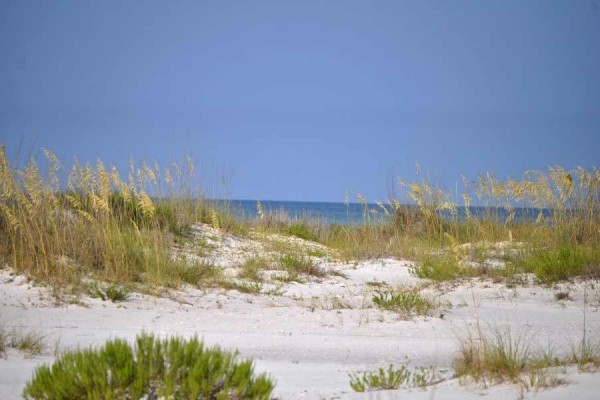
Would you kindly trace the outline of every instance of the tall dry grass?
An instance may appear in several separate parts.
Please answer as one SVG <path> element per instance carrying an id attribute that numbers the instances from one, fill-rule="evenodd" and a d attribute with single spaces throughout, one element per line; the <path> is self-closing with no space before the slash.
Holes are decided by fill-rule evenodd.
<path id="1" fill-rule="evenodd" d="M 347 259 L 393 256 L 418 260 L 422 268 L 416 272 L 431 279 L 453 279 L 461 276 L 482 274 L 463 265 L 465 243 L 521 242 L 519 257 L 511 259 L 511 273 L 532 272 L 546 284 L 580 275 L 600 276 L 600 172 L 597 168 L 568 170 L 554 166 L 545 171 L 528 171 L 519 179 L 498 180 L 493 174 L 482 175 L 472 183 L 465 179 L 463 193 L 446 191 L 426 180 L 409 182 L 399 181 L 409 204 L 393 196 L 387 204 L 369 204 L 364 196 L 358 194 L 358 200 L 363 206 L 362 223 L 357 225 L 332 224 L 307 218 L 291 219 L 283 212 L 266 211 L 257 203 L 257 220 L 235 218 L 234 213 L 205 199 L 200 188 L 193 186 L 195 170 L 191 160 L 162 169 L 157 165 L 130 163 L 126 178 L 122 178 L 115 167 L 107 167 L 99 160 L 94 165 L 75 163 L 67 170 L 53 153 L 44 150 L 43 172 L 39 162 L 32 160 L 22 169 L 10 165 L 4 147 L 0 147 L 0 261 L 39 280 L 63 284 L 76 284 L 85 276 L 90 275 L 107 281 L 161 283 L 169 280 L 184 281 L 176 276 L 185 271 L 172 255 L 173 241 L 186 237 L 193 223 L 200 222 L 240 234 L 255 231 L 283 233 L 322 243 L 336 249 Z"/>
<path id="2" fill-rule="evenodd" d="M 106 167 L 99 159 L 95 165 L 74 163 L 68 172 L 53 153 L 44 149 L 47 167 L 43 172 L 34 158 L 22 169 L 13 168 L 9 163 L 4 147 L 0 147 L 0 257 L 18 271 L 44 282 L 78 285 L 82 277 L 90 276 L 108 281 L 153 283 L 159 285 L 176 278 L 179 261 L 172 257 L 171 248 L 174 237 L 185 235 L 192 223 L 200 221 L 223 227 L 230 223 L 228 217 L 211 206 L 191 184 L 194 171 L 190 161 L 183 169 L 178 163 L 164 169 L 142 162 L 138 167 L 131 162 L 127 177 L 123 179 L 115 167 Z"/>
<path id="3" fill-rule="evenodd" d="M 478 275 L 481 271 L 461 267 L 461 262 L 464 258 L 464 243 L 478 244 L 499 242 L 520 243 L 519 254 L 510 258 L 511 272 L 533 272 L 544 284 L 579 276 L 600 277 L 600 204 L 600 170 L 579 168 L 570 171 L 560 167 L 551 167 L 546 171 L 527 171 L 520 180 L 511 179 L 499 180 L 492 174 L 481 175 L 474 183 L 464 180 L 464 190 L 462 194 L 446 192 L 425 182 L 405 184 L 409 198 L 413 199 L 416 205 L 412 218 L 419 223 L 409 225 L 406 230 L 428 242 L 444 246 L 450 250 L 432 261 L 431 252 L 421 255 L 423 277 L 443 276 L 452 277 L 462 274 Z M 396 221 L 405 227 L 406 218 L 396 202 Z M 477 209 L 472 206 L 472 198 L 478 205 Z M 462 205 L 454 199 L 462 198 Z"/>
<path id="4" fill-rule="evenodd" d="M 409 182 L 399 179 L 399 184 L 408 202 L 392 196 L 387 205 L 377 203 L 390 222 L 369 219 L 367 200 L 359 195 L 359 201 L 364 205 L 363 224 L 354 226 L 332 225 L 319 231 L 319 241 L 339 249 L 349 258 L 364 258 L 384 256 L 395 256 L 415 259 L 420 262 L 423 277 L 435 279 L 451 279 L 467 275 L 480 275 L 485 272 L 461 265 L 469 248 L 461 245 L 467 243 L 473 244 L 473 250 L 478 244 L 504 242 L 519 248 L 519 254 L 510 260 L 511 268 L 499 272 L 504 275 L 531 271 L 546 284 L 576 276 L 600 276 L 600 216 L 600 170 L 579 168 L 570 171 L 560 167 L 551 167 L 546 171 L 528 171 L 519 179 L 498 180 L 493 174 L 480 175 L 473 183 L 463 178 L 464 188 L 462 193 L 447 191 L 425 180 Z"/>

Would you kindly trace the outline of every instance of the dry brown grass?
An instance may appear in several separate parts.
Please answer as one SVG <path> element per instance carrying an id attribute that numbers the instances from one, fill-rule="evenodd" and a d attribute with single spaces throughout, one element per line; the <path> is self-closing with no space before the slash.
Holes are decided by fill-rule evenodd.
<path id="1" fill-rule="evenodd" d="M 19 272 L 38 280 L 60 286 L 65 285 L 78 286 L 82 277 L 88 276 L 105 281 L 120 282 L 137 282 L 154 285 L 173 284 L 172 280 L 178 281 L 179 262 L 170 255 L 174 236 L 185 235 L 191 223 L 200 221 L 226 228 L 231 223 L 226 214 L 220 213 L 201 197 L 189 183 L 193 175 L 193 167 L 190 163 L 185 170 L 175 164 L 170 168 L 161 170 L 158 166 L 150 167 L 144 161 L 137 168 L 131 162 L 127 179 L 123 181 L 115 167 L 107 168 L 99 159 L 95 166 L 75 164 L 66 172 L 59 160 L 50 151 L 45 151 L 47 169 L 42 173 L 36 160 L 31 160 L 24 169 L 15 169 L 9 164 L 4 147 L 0 147 L 0 256 Z"/>
<path id="2" fill-rule="evenodd" d="M 526 243 L 519 255 L 509 260 L 512 273 L 533 272 L 546 284 L 576 276 L 598 277 L 600 271 L 600 232 L 600 170 L 579 168 L 569 171 L 556 166 L 544 171 L 529 171 L 519 180 L 498 180 L 491 174 L 483 175 L 473 183 L 466 180 L 463 194 L 450 193 L 425 181 L 400 183 L 412 205 L 404 205 L 395 197 L 386 205 L 376 203 L 388 222 L 373 218 L 366 198 L 359 194 L 358 199 L 363 206 L 363 222 L 358 225 L 340 225 L 306 219 L 292 220 L 283 212 L 266 211 L 257 203 L 257 219 L 242 220 L 206 201 L 197 187 L 193 187 L 194 167 L 190 161 L 164 169 L 143 162 L 137 166 L 131 163 L 125 180 L 114 167 L 107 167 L 99 159 L 95 165 L 74 163 L 68 172 L 51 152 L 45 151 L 44 172 L 34 159 L 20 170 L 10 166 L 3 146 L 0 151 L 0 260 L 33 278 L 48 282 L 77 285 L 82 276 L 89 275 L 105 281 L 162 284 L 177 276 L 178 262 L 171 255 L 172 241 L 186 235 L 192 223 L 203 222 L 218 228 L 243 234 L 253 231 L 282 233 L 325 244 L 347 260 L 389 256 L 407 258 L 430 263 L 431 277 L 453 279 L 462 275 L 481 275 L 460 267 L 465 255 L 459 245 L 466 243 L 509 241 Z M 530 220 L 517 217 L 523 206 L 536 213 Z M 485 207 L 483 215 L 476 215 L 473 201 Z M 452 264 L 457 266 L 457 273 L 447 273 Z M 436 273 L 436 265 L 445 268 L 444 273 Z M 459 205 L 465 210 L 462 216 Z"/>
<path id="3" fill-rule="evenodd" d="M 600 274 L 600 229 L 600 170 L 579 168 L 569 171 L 559 167 L 551 167 L 546 171 L 527 171 L 520 180 L 497 180 L 493 174 L 482 175 L 474 183 L 464 179 L 464 193 L 445 191 L 425 180 L 412 182 L 399 181 L 405 195 L 413 204 L 405 205 L 393 197 L 385 208 L 390 216 L 390 223 L 375 223 L 369 220 L 366 212 L 361 226 L 331 226 L 320 235 L 320 241 L 338 249 L 349 258 L 366 258 L 382 256 L 393 256 L 415 259 L 426 265 L 424 277 L 443 280 L 466 276 L 486 275 L 485 269 L 473 270 L 464 267 L 463 262 L 468 255 L 460 245 L 466 243 L 491 243 L 504 242 L 521 243 L 518 254 L 505 257 L 510 268 L 494 275 L 500 276 L 532 271 L 542 282 L 549 283 L 578 276 L 597 278 Z M 359 200 L 366 206 L 367 200 L 360 196 Z M 475 201 L 480 207 L 473 207 Z"/>

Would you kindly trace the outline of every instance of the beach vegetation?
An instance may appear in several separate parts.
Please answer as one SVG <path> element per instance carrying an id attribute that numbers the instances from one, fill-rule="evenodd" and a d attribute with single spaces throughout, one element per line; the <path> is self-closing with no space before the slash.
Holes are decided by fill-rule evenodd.
<path id="1" fill-rule="evenodd" d="M 570 291 L 559 291 L 554 294 L 554 297 L 556 301 L 573 300 L 569 292 Z"/>
<path id="2" fill-rule="evenodd" d="M 426 296 L 422 295 L 417 288 L 401 288 L 391 289 L 380 291 L 376 291 L 372 298 L 373 303 L 380 309 L 390 311 L 396 312 L 404 319 L 410 318 L 414 316 L 421 316 L 428 315 L 438 306 L 435 302 Z"/>
<path id="3" fill-rule="evenodd" d="M 498 329 L 487 333 L 480 330 L 475 333 L 469 331 L 465 338 L 461 339 L 459 350 L 454 362 L 454 366 L 457 376 L 469 376 L 476 381 L 501 382 L 505 380 L 516 381 L 520 375 L 533 365 L 533 354 L 528 340 L 521 335 L 515 335 L 508 329 L 504 330 Z"/>
<path id="4" fill-rule="evenodd" d="M 289 253 L 285 254 L 281 254 L 278 258 L 278 266 L 287 273 L 288 280 L 295 280 L 300 274 L 317 277 L 322 277 L 326 276 L 326 271 L 315 263 L 311 258 L 302 254 Z"/>
<path id="5" fill-rule="evenodd" d="M 54 154 L 44 149 L 44 160 L 31 159 L 22 169 L 10 165 L 3 145 L 0 149 L 0 259 L 28 277 L 57 287 L 82 288 L 89 279 L 120 285 L 173 288 L 185 283 L 197 286 L 212 286 L 222 281 L 216 268 L 181 259 L 174 250 L 192 246 L 204 257 L 212 250 L 200 242 L 191 244 L 193 224 L 202 223 L 221 230 L 262 240 L 280 255 L 273 262 L 287 274 L 287 280 L 299 280 L 301 276 L 323 277 L 326 273 L 312 258 L 332 254 L 344 260 L 356 260 L 379 257 L 399 257 L 416 261 L 413 272 L 419 278 L 440 281 L 477 277 L 512 280 L 519 275 L 530 273 L 545 285 L 575 278 L 596 279 L 600 276 L 600 173 L 597 168 L 567 170 L 554 166 L 545 171 L 528 171 L 519 179 L 500 180 L 489 172 L 472 181 L 464 179 L 463 193 L 447 191 L 425 179 L 408 182 L 399 179 L 387 202 L 371 204 L 360 193 L 357 198 L 362 210 L 361 223 L 341 224 L 317 220 L 290 218 L 285 211 L 266 210 L 258 201 L 256 218 L 239 218 L 231 211 L 228 202 L 215 202 L 205 197 L 200 187 L 194 185 L 195 168 L 189 159 L 169 167 L 131 162 L 125 177 L 114 167 L 97 160 L 95 164 L 75 162 L 67 169 Z M 324 245 L 322 249 L 273 239 L 271 233 L 292 236 Z M 242 268 L 241 277 L 258 282 L 260 268 L 249 264 Z"/>
<path id="6" fill-rule="evenodd" d="M 249 360 L 239 360 L 236 353 L 224 350 L 218 347 L 208 347 L 195 337 L 188 339 L 177 337 L 162 339 L 146 334 L 138 335 L 133 346 L 123 339 L 111 339 L 99 348 L 90 348 L 64 352 L 50 365 L 43 365 L 36 368 L 31 379 L 24 388 L 23 397 L 27 399 L 63 399 L 92 398 L 105 399 L 174 398 L 183 399 L 218 398 L 270 399 L 274 386 L 273 380 L 265 374 L 255 375 L 253 362 Z"/>
<path id="7" fill-rule="evenodd" d="M 436 281 L 447 281 L 456 279 L 465 276 L 467 272 L 466 268 L 461 267 L 455 258 L 451 257 L 430 256 L 428 257 L 423 257 L 421 260 L 411 271 L 417 278 L 428 279 Z"/>
<path id="8" fill-rule="evenodd" d="M 400 182 L 410 205 L 405 205 L 392 196 L 388 207 L 393 210 L 391 224 L 378 228 L 362 227 L 364 231 L 387 245 L 385 249 L 375 246 L 362 252 L 362 245 L 369 246 L 370 239 L 357 240 L 356 233 L 350 233 L 355 255 L 381 251 L 385 254 L 402 256 L 418 261 L 413 271 L 417 277 L 441 281 L 480 276 L 496 279 L 512 279 L 516 274 L 533 273 L 541 283 L 550 284 L 579 277 L 596 280 L 599 275 L 600 257 L 598 250 L 600 243 L 600 171 L 595 168 L 589 169 L 579 168 L 569 171 L 559 167 L 552 167 L 545 171 L 527 171 L 521 180 L 499 180 L 492 174 L 483 175 L 473 182 L 464 179 L 464 190 L 463 194 L 446 192 L 424 180 L 419 182 Z M 480 206 L 471 206 L 474 199 Z M 496 263 L 487 264 L 490 259 Z"/>
<path id="9" fill-rule="evenodd" d="M 27 330 L 14 328 L 10 334 L 8 346 L 15 349 L 23 352 L 30 356 L 34 356 L 42 353 L 45 345 L 45 337 L 37 331 L 32 329 Z"/>
<path id="10" fill-rule="evenodd" d="M 113 303 L 125 301 L 129 298 L 129 292 L 126 287 L 118 284 L 114 284 L 109 285 L 105 290 L 105 294 L 106 298 L 113 302 Z"/>
<path id="11" fill-rule="evenodd" d="M 288 234 L 306 240 L 316 242 L 320 240 L 314 232 L 313 232 L 311 227 L 305 222 L 293 222 L 287 227 L 286 232 Z"/>
<path id="12" fill-rule="evenodd" d="M 5 355 L 5 353 L 8 347 L 8 339 L 9 337 L 8 332 L 5 325 L 4 324 L 0 324 L 0 357 L 6 356 Z"/>
<path id="13" fill-rule="evenodd" d="M 235 290 L 241 293 L 251 294 L 255 294 L 260 293 L 263 287 L 261 283 L 257 282 L 239 282 L 231 280 L 225 280 L 221 282 L 220 287 L 227 290 Z"/>
<path id="14" fill-rule="evenodd" d="M 571 279 L 577 277 L 582 277 L 592 279 L 596 279 L 600 278 L 600 250 L 597 248 L 593 248 L 577 246 L 563 246 L 555 250 L 537 250 L 518 261 L 523 271 L 534 273 L 540 282 L 546 284 L 550 284 Z"/>
<path id="15" fill-rule="evenodd" d="M 200 261 L 186 262 L 180 260 L 172 266 L 173 267 L 165 272 L 173 275 L 163 278 L 164 281 L 172 281 L 173 283 L 170 287 L 178 287 L 180 283 L 190 285 L 193 287 L 211 287 L 217 285 L 222 279 L 222 270 L 209 263 Z"/>
<path id="16" fill-rule="evenodd" d="M 435 369 L 432 366 L 427 368 L 423 367 L 412 371 L 406 366 L 401 366 L 397 368 L 390 364 L 388 368 L 381 367 L 377 371 L 355 372 L 349 375 L 351 388 L 356 392 L 366 392 L 384 390 L 396 390 L 402 386 L 409 387 L 424 387 L 433 384 L 436 379 Z"/>
<path id="17" fill-rule="evenodd" d="M 257 257 L 252 257 L 245 260 L 243 264 L 242 264 L 238 273 L 238 278 L 243 278 L 255 282 L 261 282 L 264 280 L 262 274 L 261 276 L 261 271 L 270 268 L 269 262 L 265 258 Z"/>
<path id="18" fill-rule="evenodd" d="M 566 366 L 579 361 L 575 356 L 568 357 L 555 355 L 552 348 L 545 349 L 535 346 L 531 339 L 520 333 L 515 334 L 510 328 L 498 328 L 482 329 L 478 323 L 476 331 L 468 330 L 468 334 L 460 338 L 460 346 L 453 363 L 456 375 L 463 380 L 469 378 L 486 386 L 504 382 L 515 383 L 528 390 L 548 387 L 552 387 L 566 383 Z M 585 360 L 598 363 L 598 353 L 594 357 Z M 572 354 L 581 354 L 578 347 Z"/>
<path id="19" fill-rule="evenodd" d="M 17 327 L 9 328 L 4 324 L 0 324 L 0 356 L 5 356 L 8 349 L 11 348 L 24 352 L 28 356 L 35 356 L 42 353 L 45 347 L 45 336 L 36 330 Z"/>
<path id="20" fill-rule="evenodd" d="M 176 286 L 179 282 L 198 278 L 202 275 L 188 272 L 208 269 L 195 267 L 181 269 L 181 261 L 172 255 L 172 247 L 175 240 L 188 234 L 191 225 L 198 222 L 215 223 L 217 218 L 222 229 L 233 226 L 233 219 L 224 211 L 216 216 L 214 207 L 190 186 L 194 168 L 189 162 L 186 169 L 176 164 L 165 170 L 142 162 L 138 167 L 131 162 L 127 179 L 122 179 L 115 167 L 106 167 L 99 159 L 95 165 L 74 163 L 68 172 L 55 155 L 45 150 L 44 171 L 35 159 L 31 159 L 23 169 L 10 166 L 3 145 L 0 150 L 0 257 L 7 262 L 19 273 L 23 273 L 35 280 L 57 286 L 82 287 L 82 277 L 123 284 L 128 282 L 156 286 Z"/>
<path id="21" fill-rule="evenodd" d="M 577 365 L 580 371 L 585 371 L 592 367 L 600 367 L 600 338 L 597 336 L 588 337 L 584 336 L 582 340 L 576 345 L 571 346 L 569 361 Z"/>

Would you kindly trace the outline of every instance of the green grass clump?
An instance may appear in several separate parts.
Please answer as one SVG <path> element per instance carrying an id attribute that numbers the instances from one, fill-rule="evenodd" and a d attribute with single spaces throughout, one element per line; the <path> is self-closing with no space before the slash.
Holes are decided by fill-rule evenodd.
<path id="1" fill-rule="evenodd" d="M 286 271 L 289 280 L 297 280 L 299 274 L 303 274 L 318 277 L 323 277 L 327 274 L 322 268 L 318 267 L 310 257 L 305 256 L 292 253 L 284 254 L 279 257 L 278 262 L 279 267 Z"/>
<path id="2" fill-rule="evenodd" d="M 120 285 L 116 284 L 110 284 L 105 290 L 105 294 L 108 299 L 115 303 L 128 300 L 129 295 L 129 291 L 124 287 Z"/>
<path id="3" fill-rule="evenodd" d="M 0 325 L 0 356 L 4 356 L 5 353 L 8 346 L 7 347 L 8 337 L 8 333 L 7 333 L 4 325 Z"/>
<path id="4" fill-rule="evenodd" d="M 551 284 L 560 281 L 568 280 L 580 276 L 584 276 L 590 278 L 596 278 L 600 277 L 600 251 L 597 249 L 590 249 L 574 247 L 563 247 L 558 250 L 543 250 L 535 252 L 530 256 L 525 258 L 522 262 L 523 269 L 528 272 L 533 272 L 542 283 Z"/>
<path id="5" fill-rule="evenodd" d="M 99 298 L 104 301 L 106 300 L 106 296 L 104 292 L 100 287 L 97 281 L 88 281 L 90 282 L 85 282 L 83 285 L 83 292 L 92 298 Z"/>
<path id="6" fill-rule="evenodd" d="M 171 270 L 167 270 L 166 273 L 170 273 L 172 278 L 176 282 L 173 286 L 177 287 L 177 283 L 185 283 L 195 287 L 207 286 L 211 286 L 222 278 L 222 270 L 208 263 L 199 262 L 191 263 L 191 264 L 179 262 Z M 164 281 L 168 280 L 168 277 L 164 277 Z"/>
<path id="7" fill-rule="evenodd" d="M 9 343 L 9 347 L 22 351 L 31 356 L 41 354 L 44 348 L 44 336 L 37 332 L 32 330 L 24 331 L 19 331 L 15 329 L 10 335 Z"/>
<path id="8" fill-rule="evenodd" d="M 221 287 L 228 290 L 236 290 L 241 293 L 254 294 L 260 293 L 262 289 L 262 284 L 257 282 L 241 282 L 229 281 L 223 280 L 220 284 Z"/>
<path id="9" fill-rule="evenodd" d="M 302 239 L 315 242 L 319 241 L 318 237 L 306 223 L 292 223 L 287 227 L 286 232 L 287 234 L 298 237 Z"/>
<path id="10" fill-rule="evenodd" d="M 455 374 L 460 377 L 469 376 L 477 382 L 481 381 L 486 382 L 497 383 L 505 381 L 518 382 L 522 380 L 523 375 L 539 375 L 539 371 L 546 368 L 563 364 L 563 362 L 552 356 L 550 352 L 542 352 L 533 350 L 528 339 L 520 334 L 513 334 L 510 329 L 495 329 L 489 332 L 484 332 L 480 329 L 476 335 L 470 331 L 466 337 L 460 339 L 460 347 L 454 361 Z"/>
<path id="11" fill-rule="evenodd" d="M 353 373 L 349 375 L 350 379 L 350 386 L 354 391 L 359 392 L 383 390 L 393 390 L 397 389 L 404 384 L 409 387 L 424 387 L 433 383 L 436 377 L 435 371 L 433 367 L 425 368 L 420 368 L 414 371 L 410 371 L 405 365 L 395 369 L 391 363 L 387 369 L 381 368 L 374 372 Z"/>
<path id="12" fill-rule="evenodd" d="M 372 298 L 375 305 L 381 309 L 400 313 L 403 318 L 408 318 L 417 315 L 428 315 L 436 306 L 434 302 L 412 289 L 404 289 L 402 290 L 396 290 L 380 291 L 375 293 Z"/>
<path id="13" fill-rule="evenodd" d="M 30 356 L 41 354 L 45 346 L 45 337 L 40 333 L 32 329 L 26 329 L 13 327 L 10 331 L 4 324 L 0 324 L 0 356 L 4 356 L 8 348 L 13 348 L 23 352 Z"/>
<path id="14" fill-rule="evenodd" d="M 593 366 L 597 367 L 600 366 L 600 338 L 596 337 L 593 337 L 582 340 L 577 346 L 572 346 L 569 359 L 578 366 L 579 370 L 585 370 L 589 366 Z"/>
<path id="15" fill-rule="evenodd" d="M 45 337 L 37 331 L 13 328 L 9 331 L 5 325 L 0 325 L 0 356 L 4 356 L 8 348 L 13 348 L 23 352 L 30 356 L 41 354 L 45 346 Z"/>
<path id="16" fill-rule="evenodd" d="M 131 346 L 127 341 L 119 339 L 111 340 L 98 349 L 91 348 L 64 353 L 51 365 L 42 365 L 35 370 L 33 377 L 26 385 L 22 395 L 26 399 L 138 399 L 144 397 L 153 398 L 204 399 L 270 399 L 274 385 L 273 380 L 264 374 L 254 376 L 253 361 L 238 361 L 235 353 L 225 351 L 217 347 L 208 348 L 195 337 L 188 340 L 177 337 L 162 340 L 151 335 L 143 334 L 137 337 L 135 346 Z"/>
<path id="17" fill-rule="evenodd" d="M 263 258 L 253 257 L 246 260 L 241 267 L 240 271 L 238 274 L 239 278 L 247 279 L 254 282 L 262 282 L 263 278 L 260 272 L 262 270 L 269 268 L 269 264 L 267 260 Z"/>
<path id="18" fill-rule="evenodd" d="M 470 271 L 465 267 L 461 267 L 455 258 L 450 256 L 445 257 L 426 257 L 411 270 L 416 277 L 424 279 L 430 279 L 436 281 L 445 281 L 454 280 L 458 278 L 468 276 Z"/>
<path id="19" fill-rule="evenodd" d="M 387 370 L 383 368 L 379 368 L 377 372 L 365 372 L 361 374 L 356 373 L 350 374 L 350 385 L 353 390 L 357 392 L 361 392 L 377 390 L 391 390 L 398 389 L 410 376 L 410 372 L 404 365 L 395 370 L 392 364 L 390 364 Z"/>

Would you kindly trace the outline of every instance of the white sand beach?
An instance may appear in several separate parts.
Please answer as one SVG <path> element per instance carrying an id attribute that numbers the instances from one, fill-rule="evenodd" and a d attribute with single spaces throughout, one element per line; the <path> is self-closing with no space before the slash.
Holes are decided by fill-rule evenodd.
<path id="1" fill-rule="evenodd" d="M 507 329 L 522 336 L 532 347 L 553 348 L 558 356 L 581 342 L 584 320 L 588 335 L 597 337 L 600 324 L 600 287 L 595 283 L 570 283 L 551 288 L 530 283 L 516 286 L 476 279 L 454 284 L 432 285 L 410 274 L 411 262 L 391 259 L 377 259 L 353 263 L 338 262 L 328 255 L 317 262 L 321 268 L 340 272 L 323 278 L 309 277 L 304 283 L 264 284 L 260 293 L 241 293 L 236 290 L 184 288 L 156 296 L 132 293 L 126 301 L 116 303 L 82 296 L 76 304 L 57 304 L 49 289 L 35 285 L 5 267 L 0 273 L 0 323 L 11 329 L 31 330 L 43 334 L 45 346 L 42 354 L 31 357 L 13 349 L 8 350 L 4 359 L 0 359 L 0 399 L 18 399 L 35 366 L 52 361 L 58 352 L 83 346 L 99 345 L 109 338 L 133 339 L 137 333 L 151 332 L 162 337 L 173 335 L 202 337 L 206 343 L 239 350 L 241 356 L 254 358 L 258 371 L 267 371 L 276 381 L 275 397 L 283 399 L 343 399 L 350 398 L 381 399 L 467 399 L 474 398 L 506 399 L 525 398 L 554 399 L 596 399 L 600 390 L 600 372 L 579 372 L 576 366 L 569 366 L 558 372 L 564 383 L 552 388 L 527 389 L 512 382 L 486 386 L 453 378 L 452 362 L 462 336 L 478 325 L 484 329 Z M 390 365 L 407 365 L 412 368 L 433 366 L 442 382 L 426 388 L 401 388 L 396 390 L 356 393 L 349 386 L 349 373 L 374 370 Z M 397 312 L 383 311 L 373 306 L 372 295 L 385 283 L 391 287 L 424 285 L 422 291 L 440 306 L 425 316 L 413 316 L 403 319 Z M 257 251 L 256 244 L 212 232 L 213 248 L 212 261 L 235 271 L 236 248 Z M 555 292 L 568 291 L 569 299 L 556 301 Z M 206 234 L 200 226 L 196 235 Z"/>

